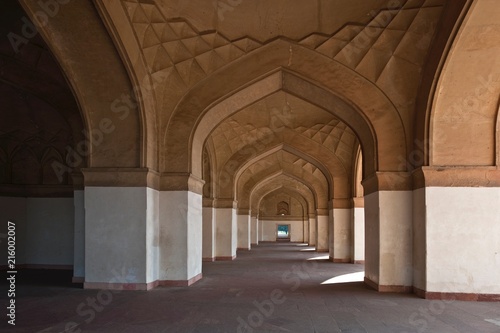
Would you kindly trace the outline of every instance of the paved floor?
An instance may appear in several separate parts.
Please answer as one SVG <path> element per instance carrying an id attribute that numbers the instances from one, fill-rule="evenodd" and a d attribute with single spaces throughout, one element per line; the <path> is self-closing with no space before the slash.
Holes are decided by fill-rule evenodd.
<path id="1" fill-rule="evenodd" d="M 77 288 L 67 283 L 71 274 L 47 275 L 44 284 L 33 285 L 30 281 L 30 272 L 26 272 L 23 284 L 19 282 L 17 294 L 17 318 L 15 327 L 9 327 L 3 314 L 0 332 L 65 332 L 94 332 L 197 332 L 201 333 L 220 332 L 389 332 L 500 332 L 500 303 L 427 301 L 408 294 L 381 294 L 366 288 L 361 282 L 363 265 L 334 264 L 325 260 L 325 256 L 301 244 L 280 243 L 276 244 L 262 244 L 247 252 L 239 252 L 237 260 L 230 262 L 204 263 L 202 280 L 190 287 L 158 288 L 148 292 L 126 291 L 114 293 Z M 5 312 L 5 283 L 2 287 L 2 308 Z"/>

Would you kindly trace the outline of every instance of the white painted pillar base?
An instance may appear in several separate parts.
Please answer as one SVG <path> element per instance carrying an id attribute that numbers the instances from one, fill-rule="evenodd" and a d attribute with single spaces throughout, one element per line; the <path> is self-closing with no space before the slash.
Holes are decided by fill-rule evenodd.
<path id="1" fill-rule="evenodd" d="M 83 190 L 75 190 L 74 193 L 74 249 L 73 256 L 74 254 L 73 269 L 73 277 L 72 279 L 73 283 L 83 283 L 85 275 L 85 209 L 84 196 L 85 194 Z"/>
<path id="2" fill-rule="evenodd" d="M 258 238 L 259 232 L 259 222 L 256 216 L 252 216 L 251 219 L 251 245 L 258 245 L 259 243 L 259 236 Z"/>
<path id="3" fill-rule="evenodd" d="M 202 205 L 202 195 L 189 191 L 161 191 L 159 203 L 160 229 L 159 237 L 160 245 L 159 268 L 159 285 L 165 285 L 182 286 L 189 285 L 201 279 L 202 275 L 202 240 L 203 236 Z"/>
<path id="4" fill-rule="evenodd" d="M 303 235 L 304 243 L 308 243 L 309 241 L 309 219 L 306 217 L 304 217 L 303 220 Z"/>
<path id="5" fill-rule="evenodd" d="M 500 187 L 426 187 L 414 191 L 414 231 L 415 235 L 414 254 L 415 266 L 414 285 L 420 295 L 429 298 L 444 298 L 474 300 L 500 300 L 500 286 L 499 282 L 500 270 Z"/>
<path id="6" fill-rule="evenodd" d="M 353 217 L 352 220 L 352 237 L 351 235 L 352 243 L 351 241 L 353 263 L 365 263 L 365 216 L 364 207 L 357 207 L 355 206 L 352 210 Z"/>
<path id="7" fill-rule="evenodd" d="M 156 265 L 153 254 L 154 246 L 158 247 L 158 237 L 154 238 L 157 221 L 157 214 L 154 210 L 154 197 L 159 192 L 143 187 L 92 187 L 85 187 L 84 195 L 85 211 L 85 278 L 84 287 L 90 289 L 136 289 L 145 290 L 154 287 L 157 277 L 148 270 L 149 265 Z M 147 212 L 149 199 L 151 202 L 153 211 Z"/>
<path id="8" fill-rule="evenodd" d="M 316 216 L 314 215 L 309 215 L 309 246 L 316 246 L 317 235 L 316 230 Z"/>
<path id="9" fill-rule="evenodd" d="M 348 208 L 334 208 L 332 212 L 333 216 L 333 248 L 331 247 L 330 257 L 333 262 L 343 263 L 347 263 L 351 262 L 351 226 L 352 210 Z"/>
<path id="10" fill-rule="evenodd" d="M 327 215 L 317 215 L 316 220 L 316 251 L 321 252 L 329 252 L 329 240 L 328 236 L 329 226 L 328 228 L 329 220 L 329 216 Z"/>
<path id="11" fill-rule="evenodd" d="M 264 241 L 264 221 L 263 221 L 259 219 L 257 220 L 258 224 L 258 241 L 260 242 Z"/>
<path id="12" fill-rule="evenodd" d="M 233 208 L 215 208 L 216 241 L 215 252 L 216 250 L 216 260 L 233 260 L 236 258 L 237 242 L 238 235 L 237 232 L 237 225 L 236 210 Z"/>
<path id="13" fill-rule="evenodd" d="M 372 287 L 379 291 L 394 292 L 411 292 L 412 281 L 412 191 L 378 191 L 365 196 L 365 252 L 365 282 Z"/>
<path id="14" fill-rule="evenodd" d="M 215 261 L 215 230 L 214 211 L 214 207 L 203 207 L 202 218 L 203 228 L 202 253 L 203 261 Z"/>
<path id="15" fill-rule="evenodd" d="M 250 250 L 251 246 L 250 224 L 251 218 L 248 214 L 244 214 L 246 215 L 237 215 L 237 249 L 240 250 Z"/>

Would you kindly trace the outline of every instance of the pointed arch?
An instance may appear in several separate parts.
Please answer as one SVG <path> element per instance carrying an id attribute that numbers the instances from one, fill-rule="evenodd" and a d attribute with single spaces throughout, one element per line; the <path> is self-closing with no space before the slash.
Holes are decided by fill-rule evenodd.
<path id="1" fill-rule="evenodd" d="M 236 63 L 226 66 L 198 84 L 183 97 L 170 119 L 163 142 L 166 146 L 165 153 L 161 161 L 162 170 L 166 172 L 189 172 L 196 176 L 200 174 L 202 148 L 205 140 L 213 129 L 222 121 L 244 107 L 280 90 L 308 101 L 324 109 L 343 121 L 356 133 L 365 152 L 366 172 L 398 170 L 400 162 L 398 157 L 406 155 L 406 136 L 400 116 L 394 106 L 384 93 L 372 83 L 350 69 L 339 63 L 306 48 L 280 40 L 276 40 L 261 48 Z M 320 68 L 326 74 L 314 79 L 307 77 L 307 73 L 313 73 Z M 289 64 L 289 55 L 291 49 L 294 56 L 293 64 Z M 224 88 L 219 83 L 224 81 Z M 274 56 L 268 56 L 270 51 Z"/>

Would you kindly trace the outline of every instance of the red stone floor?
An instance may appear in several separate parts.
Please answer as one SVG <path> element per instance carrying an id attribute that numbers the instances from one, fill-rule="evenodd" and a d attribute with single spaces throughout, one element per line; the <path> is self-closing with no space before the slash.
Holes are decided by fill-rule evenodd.
<path id="1" fill-rule="evenodd" d="M 16 297 L 17 314 L 15 327 L 7 325 L 7 318 L 3 313 L 0 332 L 65 332 L 97 332 L 280 332 L 440 332 L 500 332 L 500 303 L 449 301 L 427 301 L 410 294 L 382 294 L 369 289 L 360 280 L 364 266 L 349 264 L 335 264 L 326 260 L 326 254 L 315 252 L 304 244 L 282 243 L 267 243 L 254 247 L 249 251 L 239 251 L 236 261 L 223 261 L 203 264 L 203 279 L 189 287 L 160 287 L 150 291 L 124 291 L 112 293 L 94 290 L 84 290 L 68 283 L 72 274 L 37 271 L 20 271 Z M 6 312 L 6 283 L 2 282 L 1 311 Z"/>

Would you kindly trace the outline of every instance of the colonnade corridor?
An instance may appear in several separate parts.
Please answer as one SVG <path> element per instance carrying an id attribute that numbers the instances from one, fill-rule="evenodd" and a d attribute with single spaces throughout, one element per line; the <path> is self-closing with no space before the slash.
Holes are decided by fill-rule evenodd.
<path id="1" fill-rule="evenodd" d="M 18 312 L 17 324 L 13 332 L 193 332 L 200 333 L 223 332 L 405 332 L 498 332 L 500 328 L 500 303 L 429 300 L 421 299 L 412 294 L 379 293 L 368 288 L 361 282 L 364 266 L 359 264 L 333 263 L 327 260 L 327 254 L 315 252 L 313 248 L 301 243 L 260 243 L 248 251 L 238 251 L 237 260 L 231 261 L 203 262 L 203 279 L 188 287 L 159 287 L 149 291 L 87 290 L 61 285 L 49 284 L 19 286 L 16 300 Z"/>

